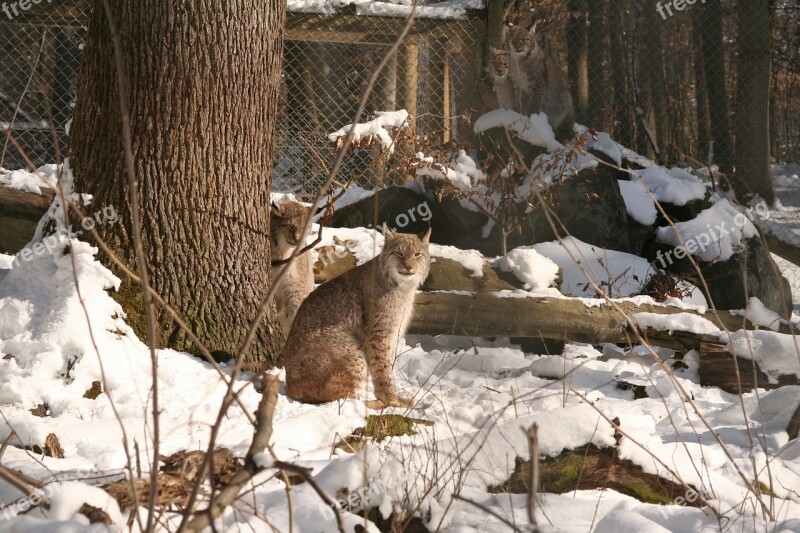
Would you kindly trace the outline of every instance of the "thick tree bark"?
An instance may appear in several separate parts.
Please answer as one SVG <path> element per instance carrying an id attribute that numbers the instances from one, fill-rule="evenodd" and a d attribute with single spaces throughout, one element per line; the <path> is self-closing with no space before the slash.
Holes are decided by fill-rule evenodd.
<path id="1" fill-rule="evenodd" d="M 224 358 L 235 354 L 270 285 L 269 197 L 273 133 L 281 72 L 285 2 L 275 0 L 187 1 L 140 0 L 133 2 L 110 0 L 119 29 L 130 103 L 135 173 L 140 186 L 141 230 L 153 288 L 181 313 L 210 350 Z M 132 231 L 123 163 L 116 63 L 102 1 L 95 1 L 83 62 L 74 121 L 71 132 L 76 190 L 94 194 L 94 206 L 114 205 L 123 223 L 98 228 L 119 255 L 133 266 Z M 249 369 L 276 362 L 282 339 L 271 312 L 246 357 Z M 165 347 L 196 351 L 164 313 L 157 310 L 160 343 Z M 124 304 L 128 313 L 142 311 Z"/>
<path id="2" fill-rule="evenodd" d="M 721 172 L 730 174 L 732 170 L 732 148 L 728 112 L 728 97 L 725 85 L 726 81 L 725 74 L 723 33 L 722 25 L 723 15 L 721 0 L 708 0 L 704 6 L 699 4 L 694 7 L 702 10 L 701 23 L 703 30 L 702 52 L 705 68 L 707 91 L 711 128 L 711 136 L 713 143 L 713 162 L 718 165 Z"/>
<path id="3" fill-rule="evenodd" d="M 740 201 L 745 201 L 756 193 L 770 203 L 775 202 L 770 169 L 770 93 L 771 41 L 769 0 L 750 0 L 737 2 L 738 19 L 739 63 L 737 78 L 737 87 L 735 117 L 735 164 L 735 190 Z"/>

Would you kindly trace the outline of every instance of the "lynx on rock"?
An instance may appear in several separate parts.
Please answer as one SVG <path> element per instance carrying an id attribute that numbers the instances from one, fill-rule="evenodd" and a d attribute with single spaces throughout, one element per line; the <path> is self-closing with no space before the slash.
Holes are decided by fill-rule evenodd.
<path id="1" fill-rule="evenodd" d="M 288 334 L 293 320 L 302 302 L 314 288 L 313 261 L 311 252 L 306 252 L 296 257 L 289 270 L 279 282 L 275 288 L 274 297 L 280 322 L 286 336 Z M 308 210 L 300 203 L 293 201 L 287 201 L 278 205 L 271 203 L 270 223 L 271 257 L 272 261 L 286 259 L 291 256 L 300 239 Z M 288 266 L 284 264 L 273 267 L 273 279 Z"/>
<path id="2" fill-rule="evenodd" d="M 398 234 L 387 228 L 384 248 L 378 256 L 319 286 L 301 305 L 287 340 L 284 356 L 288 397 L 307 403 L 321 403 L 354 397 L 367 376 L 371 377 L 377 401 L 365 402 L 368 407 L 377 409 L 389 406 L 410 407 L 410 399 L 399 397 L 391 374 L 398 340 L 404 333 L 411 317 L 415 292 L 428 275 L 430 260 L 428 249 L 430 229 L 423 235 Z"/>
<path id="3" fill-rule="evenodd" d="M 493 72 L 498 100 L 508 101 L 509 86 L 513 85 L 514 103 L 514 110 L 526 116 L 541 112 L 545 113 L 557 139 L 561 141 L 571 137 L 574 124 L 574 109 L 567 79 L 557 63 L 544 52 L 537 39 L 536 24 L 532 24 L 529 28 L 512 24 L 505 29 L 505 52 L 492 50 Z M 507 61 L 507 67 L 498 66 Z M 509 73 L 504 75 L 504 70 Z"/>

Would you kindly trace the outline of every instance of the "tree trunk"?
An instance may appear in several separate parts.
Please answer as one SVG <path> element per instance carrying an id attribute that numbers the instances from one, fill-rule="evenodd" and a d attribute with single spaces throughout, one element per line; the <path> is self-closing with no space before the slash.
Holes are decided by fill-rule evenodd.
<path id="1" fill-rule="evenodd" d="M 182 314 L 191 328 L 215 355 L 225 358 L 235 354 L 270 285 L 269 197 L 273 135 L 281 72 L 285 3 L 277 0 L 186 1 L 141 0 L 134 2 L 111 0 L 112 12 L 119 28 L 130 107 L 135 176 L 139 183 L 140 226 L 152 287 Z M 71 136 L 77 191 L 94 194 L 93 207 L 114 206 L 123 223 L 98 227 L 116 253 L 133 266 L 132 230 L 124 168 L 117 80 L 111 37 L 102 1 L 96 0 L 91 15 Z M 248 369 L 276 363 L 283 340 L 271 311 L 246 357 Z M 161 346 L 197 352 L 164 312 L 157 310 L 158 338 Z M 141 311 L 124 301 L 125 312 L 136 314 Z"/>
<path id="2" fill-rule="evenodd" d="M 566 36 L 568 71 L 573 98 L 575 103 L 576 121 L 582 124 L 586 124 L 589 101 L 588 58 L 586 12 L 586 0 L 570 0 L 568 7 L 569 15 Z"/>
<path id="3" fill-rule="evenodd" d="M 641 36 L 642 40 L 642 55 L 639 61 L 639 66 L 641 73 L 641 89 L 649 95 L 649 108 L 644 109 L 649 129 L 653 133 L 655 140 L 654 154 L 661 164 L 667 164 L 667 133 L 669 124 L 667 115 L 666 88 L 662 39 L 663 20 L 656 10 L 656 1 L 643 4 Z"/>
<path id="4" fill-rule="evenodd" d="M 697 149 L 696 158 L 703 163 L 709 163 L 709 149 L 711 126 L 709 112 L 709 105 L 705 67 L 702 54 L 703 38 L 702 9 L 692 9 L 692 35 L 693 53 L 696 114 L 696 125 Z"/>
<path id="5" fill-rule="evenodd" d="M 713 162 L 718 165 L 721 172 L 730 174 L 732 170 L 732 153 L 728 111 L 728 97 L 725 85 L 726 81 L 725 74 L 723 33 L 722 28 L 723 13 L 721 0 L 709 0 L 704 5 L 696 4 L 695 8 L 702 10 L 701 25 L 703 32 L 703 41 L 702 52 L 704 61 L 711 128 L 711 136 L 713 143 Z"/>
<path id="6" fill-rule="evenodd" d="M 736 151 L 735 190 L 739 201 L 747 201 L 752 195 L 758 194 L 772 205 L 774 198 L 770 169 L 770 129 L 769 125 L 771 41 L 769 0 L 737 1 L 739 43 L 735 127 Z"/>
<path id="7" fill-rule="evenodd" d="M 623 146 L 628 147 L 633 146 L 633 134 L 635 130 L 635 118 L 633 112 L 633 102 L 630 94 L 631 82 L 629 75 L 628 47 L 626 45 L 628 34 L 626 30 L 626 12 L 630 11 L 629 1 L 625 0 L 616 0 L 610 4 L 608 30 L 610 43 L 614 107 L 613 113 L 614 125 L 613 132 L 615 140 Z"/>
<path id="8" fill-rule="evenodd" d="M 588 5 L 588 15 L 589 23 L 587 36 L 588 56 L 588 118 L 589 122 L 587 126 L 607 132 L 605 122 L 607 99 L 606 100 L 607 86 L 605 79 L 604 52 L 605 48 L 604 39 L 605 35 L 604 22 L 606 0 L 589 0 Z"/>

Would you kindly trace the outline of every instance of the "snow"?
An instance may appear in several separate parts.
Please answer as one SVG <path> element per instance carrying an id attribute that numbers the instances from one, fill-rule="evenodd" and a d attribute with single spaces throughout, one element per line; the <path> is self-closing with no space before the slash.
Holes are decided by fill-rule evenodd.
<path id="1" fill-rule="evenodd" d="M 52 189 L 56 189 L 56 165 L 53 164 L 40 167 L 34 172 L 23 170 L 8 171 L 0 168 L 0 184 L 8 188 L 21 190 L 25 192 L 40 194 L 43 187 Z"/>
<path id="2" fill-rule="evenodd" d="M 531 246 L 517 247 L 502 257 L 498 258 L 495 262 L 495 266 L 506 272 L 512 272 L 516 278 L 524 283 L 526 289 L 536 290 L 549 288 L 555 283 L 559 268 L 553 261 L 541 255 Z"/>
<path id="3" fill-rule="evenodd" d="M 660 331 L 666 331 L 671 334 L 676 331 L 691 332 L 702 334 L 707 334 L 718 333 L 720 330 L 714 323 L 709 320 L 691 313 L 683 313 L 667 314 L 643 312 L 632 314 L 631 318 L 640 328 L 649 328 Z"/>
<path id="4" fill-rule="evenodd" d="M 357 15 L 374 16 L 406 17 L 410 14 L 412 1 L 408 0 L 288 0 L 287 10 L 293 12 L 334 14 L 338 9 L 348 5 L 355 6 Z M 484 0 L 449 0 L 429 5 L 419 5 L 415 16 L 419 18 L 452 19 L 463 19 L 467 17 L 467 10 L 478 10 L 484 7 Z M 427 4 L 430 2 L 421 2 L 421 4 Z"/>
<path id="5" fill-rule="evenodd" d="M 644 184 L 657 200 L 662 203 L 668 203 L 680 206 L 684 205 L 691 201 L 704 198 L 706 193 L 706 187 L 700 179 L 680 168 L 676 167 L 669 170 L 663 167 L 655 165 L 648 168 L 633 171 L 639 178 L 632 177 L 631 181 L 638 181 Z"/>
<path id="6" fill-rule="evenodd" d="M 352 142 L 354 145 L 369 140 L 377 138 L 383 150 L 390 152 L 394 152 L 394 136 L 385 128 L 400 128 L 406 126 L 408 122 L 408 113 L 404 109 L 399 111 L 379 112 L 375 113 L 375 118 L 365 123 L 353 124 L 347 125 L 328 135 L 328 139 L 335 143 L 343 142 L 347 135 L 352 131 Z"/>
<path id="7" fill-rule="evenodd" d="M 730 337 L 722 336 L 720 338 L 728 341 L 727 348 L 729 352 L 743 358 L 755 360 L 761 370 L 769 376 L 771 382 L 775 383 L 779 375 L 795 375 L 800 378 L 800 340 L 797 336 L 793 335 L 760 330 L 755 331 L 741 330 L 730 334 Z"/>
<path id="8" fill-rule="evenodd" d="M 332 444 L 365 424 L 366 407 L 356 399 L 312 406 L 288 400 L 283 386 L 276 405 L 271 443 L 278 458 L 311 468 L 316 482 L 333 498 L 378 508 L 385 518 L 394 509 L 418 509 L 430 530 L 453 532 L 506 530 L 496 517 L 451 496 L 456 492 L 525 527 L 527 494 L 490 494 L 486 486 L 506 481 L 517 457 L 528 459 L 528 445 L 522 428 L 538 423 L 541 454 L 550 456 L 591 443 L 600 447 L 617 446 L 621 457 L 670 480 L 676 475 L 699 490 L 724 515 L 722 522 L 735 531 L 796 531 L 800 521 L 800 449 L 789 441 L 785 427 L 800 402 L 800 387 L 792 386 L 738 396 L 698 384 L 696 351 L 684 356 L 689 368 L 672 372 L 639 346 L 630 351 L 567 342 L 562 354 L 528 354 L 507 339 L 408 335 L 397 342 L 394 375 L 401 393 L 415 398 L 410 416 L 433 422 L 434 426 L 416 426 L 417 435 L 389 438 L 352 454 L 332 449 Z M 94 247 L 61 234 L 55 251 L 12 264 L 12 257 L 0 254 L 0 443 L 15 429 L 23 443 L 41 443 L 48 433 L 57 434 L 66 458 L 38 457 L 13 445 L 4 451 L 3 465 L 42 480 L 79 469 L 117 470 L 127 463 L 121 435 L 123 426 L 131 443 L 136 440 L 146 458 L 152 433 L 149 352 L 129 328 L 108 291 L 118 286 L 119 280 L 96 261 Z M 709 511 L 680 505 L 648 505 L 614 491 L 598 489 L 541 495 L 537 519 L 555 531 L 717 531 L 720 524 Z M 159 349 L 161 454 L 204 448 L 225 388 L 221 376 L 208 364 L 188 354 Z M 91 528 L 75 511 L 83 502 L 106 509 L 115 524 L 123 528 L 128 518 L 89 476 L 53 485 L 52 511 L 36 510 L 0 522 L 0 531 L 85 531 Z M 215 523 L 218 531 L 265 531 L 264 515 L 279 532 L 290 530 L 285 487 L 274 475 L 271 456 L 257 457 L 265 470 L 256 475 L 238 509 L 230 509 Z M 618 293 L 631 295 L 649 274 L 638 258 L 568 239 L 566 245 L 598 279 L 621 274 Z M 746 351 L 746 334 L 761 367 L 770 375 L 800 371 L 792 337 L 768 331 L 734 332 L 732 350 Z M 243 457 L 254 433 L 245 413 L 253 413 L 260 399 L 246 375 L 237 378 L 236 387 L 244 407 L 232 406 L 224 419 L 217 442 Z M 306 482 L 292 487 L 295 532 L 336 531 L 335 517 Z M 353 247 L 360 262 L 373 256 L 384 242 L 380 232 L 369 228 L 324 229 L 326 244 Z M 582 276 L 558 243 L 544 243 L 530 249 L 564 269 L 564 281 L 579 293 Z M 764 519 L 749 489 L 756 477 L 773 490 L 774 521 Z M 688 328 L 698 331 L 707 326 L 703 321 L 674 315 L 660 321 L 666 329 Z M 341 511 L 348 531 L 360 524 L 372 533 L 378 528 L 354 509 Z M 633 392 L 617 389 L 617 380 L 644 384 L 649 397 L 633 401 Z M 0 480 L 0 502 L 9 503 L 21 497 L 17 490 Z M 93 401 L 82 396 L 94 381 L 102 381 L 103 394 Z M 616 418 L 627 435 L 617 443 L 609 419 Z M 46 419 L 32 415 L 29 410 L 44 402 L 50 411 Z M 73 275 L 78 279 L 89 322 L 75 291 Z M 177 529 L 175 518 L 165 514 L 161 528 Z M 457 259 L 469 264 L 476 256 L 468 252 Z M 113 414 L 111 399 L 122 417 L 121 424 Z M 531 266 L 530 255 L 518 265 Z M 88 338 L 91 329 L 98 349 Z"/>
<path id="9" fill-rule="evenodd" d="M 625 297 L 638 294 L 642 291 L 652 273 L 652 268 L 647 260 L 637 256 L 619 251 L 607 250 L 588 244 L 572 236 L 563 239 L 564 246 L 557 241 L 537 244 L 532 247 L 537 253 L 552 260 L 563 272 L 561 291 L 564 295 L 594 297 L 596 293 L 589 280 L 610 297 Z"/>
<path id="10" fill-rule="evenodd" d="M 607 155 L 617 166 L 621 166 L 623 157 L 622 153 L 621 146 L 612 139 L 608 133 L 602 132 L 596 132 L 595 137 L 588 136 L 588 140 L 584 146 L 585 149 L 597 151 Z"/>
<path id="11" fill-rule="evenodd" d="M 670 226 L 658 228 L 656 234 L 656 242 L 670 245 L 676 247 L 674 256 L 680 260 L 687 251 L 703 261 L 728 261 L 734 254 L 743 250 L 743 241 L 755 236 L 758 231 L 745 213 L 725 199 L 721 199 L 709 208 L 703 211 L 692 221 L 674 223 L 678 233 Z"/>
<path id="12" fill-rule="evenodd" d="M 483 277 L 484 258 L 477 250 L 463 250 L 455 247 L 435 244 L 429 244 L 429 252 L 432 258 L 437 258 L 448 259 L 462 264 L 464 268 L 470 271 L 473 277 Z"/>
<path id="13" fill-rule="evenodd" d="M 462 192 L 467 192 L 472 190 L 485 179 L 485 176 L 476 163 L 464 150 L 459 150 L 448 168 L 440 165 L 424 165 L 419 167 L 416 171 L 416 176 L 428 176 L 437 179 L 444 179 L 448 180 Z M 477 207 L 465 200 L 461 199 L 461 205 L 470 210 L 477 211 Z M 418 157 L 424 163 L 430 163 L 430 161 L 423 158 L 418 153 Z"/>
<path id="14" fill-rule="evenodd" d="M 627 212 L 632 218 L 641 224 L 649 226 L 655 223 L 658 213 L 655 204 L 646 187 L 641 182 L 637 182 L 618 180 L 619 186 L 624 200 Z"/>
<path id="15" fill-rule="evenodd" d="M 750 297 L 746 310 L 731 310 L 730 313 L 742 316 L 754 324 L 760 326 L 765 327 L 773 331 L 778 331 L 781 325 L 784 321 L 779 314 L 769 309 L 756 297 Z"/>
<path id="16" fill-rule="evenodd" d="M 479 133 L 493 128 L 502 127 L 514 132 L 523 140 L 532 145 L 542 147 L 550 151 L 563 148 L 563 145 L 556 141 L 553 131 L 544 113 L 532 114 L 529 118 L 514 111 L 503 109 L 497 109 L 488 112 L 477 119 L 474 126 L 475 133 Z"/>

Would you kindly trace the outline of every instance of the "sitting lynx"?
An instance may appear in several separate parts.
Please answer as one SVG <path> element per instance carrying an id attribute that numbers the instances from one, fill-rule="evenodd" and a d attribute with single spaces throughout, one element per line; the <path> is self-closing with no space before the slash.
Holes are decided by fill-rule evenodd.
<path id="1" fill-rule="evenodd" d="M 313 261 L 311 253 L 305 252 L 298 256 L 291 265 L 290 269 L 278 283 L 274 292 L 274 297 L 280 321 L 285 334 L 288 335 L 293 319 L 302 302 L 314 288 Z M 298 244 L 304 225 L 307 208 L 295 201 L 287 201 L 278 205 L 271 203 L 270 226 L 271 250 L 271 259 L 275 261 L 289 258 Z M 286 265 L 273 266 L 273 279 L 284 269 Z"/>
<path id="2" fill-rule="evenodd" d="M 404 333 L 411 316 L 415 291 L 428 275 L 430 260 L 428 249 L 430 229 L 422 236 L 399 234 L 387 228 L 384 248 L 377 257 L 319 286 L 301 305 L 287 340 L 284 356 L 288 397 L 306 403 L 320 403 L 355 397 L 357 390 L 370 373 L 377 401 L 366 403 L 371 409 L 389 406 L 408 407 L 411 401 L 398 395 L 391 375 L 398 338 Z"/>
<path id="3" fill-rule="evenodd" d="M 505 42 L 508 65 L 508 74 L 511 78 L 510 82 L 503 78 L 503 72 L 495 67 L 493 72 L 499 99 L 509 91 L 506 85 L 513 84 L 515 110 L 526 116 L 541 112 L 545 113 L 557 139 L 562 141 L 572 137 L 574 121 L 574 109 L 567 79 L 558 64 L 544 52 L 538 41 L 535 22 L 528 27 L 511 24 L 506 28 Z M 497 57 L 498 53 L 493 51 L 493 56 Z"/>

